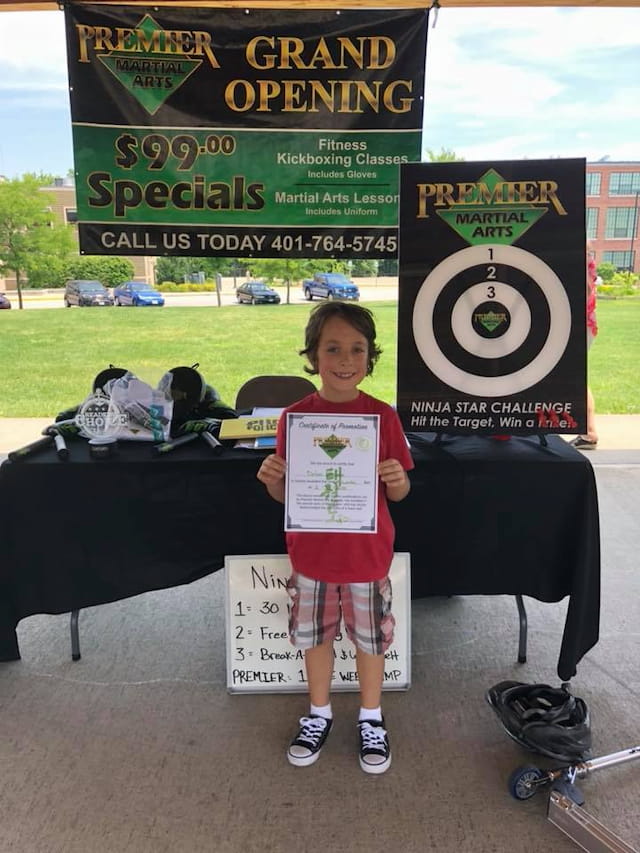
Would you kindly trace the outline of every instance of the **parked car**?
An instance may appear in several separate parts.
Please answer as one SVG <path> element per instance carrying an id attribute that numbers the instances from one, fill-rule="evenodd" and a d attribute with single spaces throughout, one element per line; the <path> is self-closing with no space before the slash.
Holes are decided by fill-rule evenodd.
<path id="1" fill-rule="evenodd" d="M 0 309 L 11 309 L 11 303 L 4 293 L 0 293 Z"/>
<path id="2" fill-rule="evenodd" d="M 149 284 L 142 282 L 128 281 L 114 288 L 113 294 L 114 300 L 116 306 L 123 306 L 127 305 L 140 307 L 145 306 L 163 306 L 165 302 L 163 295 Z"/>
<path id="3" fill-rule="evenodd" d="M 238 303 L 263 304 L 269 303 L 274 304 L 280 303 L 280 297 L 276 291 L 261 281 L 249 281 L 243 283 L 236 288 L 236 296 Z"/>
<path id="4" fill-rule="evenodd" d="M 103 306 L 111 306 L 114 304 L 113 299 L 105 286 L 99 280 L 70 280 L 66 282 L 64 298 L 64 303 L 67 308 L 73 305 L 80 307 Z"/>
<path id="5" fill-rule="evenodd" d="M 337 299 L 358 301 L 360 295 L 358 287 L 344 275 L 339 273 L 315 273 L 312 279 L 307 279 L 302 282 L 302 287 L 305 298 L 310 301 L 315 297 L 331 299 Z"/>

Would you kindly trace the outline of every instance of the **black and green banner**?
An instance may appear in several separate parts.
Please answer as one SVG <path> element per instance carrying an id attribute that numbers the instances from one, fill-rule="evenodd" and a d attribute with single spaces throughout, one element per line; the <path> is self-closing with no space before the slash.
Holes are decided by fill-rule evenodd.
<path id="1" fill-rule="evenodd" d="M 427 21 L 426 10 L 266 10 L 171 6 L 141 7 L 67 3 L 65 7 L 80 244 L 82 252 L 99 254 L 287 257 L 396 257 L 400 166 L 420 159 Z"/>
<path id="2" fill-rule="evenodd" d="M 406 431 L 463 434 L 517 435 L 586 432 L 586 312 L 585 161 L 581 159 L 428 163 L 401 166 L 397 407 Z"/>

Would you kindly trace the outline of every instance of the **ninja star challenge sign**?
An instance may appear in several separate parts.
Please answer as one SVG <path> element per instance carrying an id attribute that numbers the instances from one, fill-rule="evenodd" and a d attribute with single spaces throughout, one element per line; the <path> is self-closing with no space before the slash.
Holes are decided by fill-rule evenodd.
<path id="1" fill-rule="evenodd" d="M 586 283 L 584 161 L 555 159 L 547 161 L 458 162 L 402 165 L 401 174 L 398 340 L 398 410 L 405 429 L 449 433 L 520 434 L 578 432 L 583 428 L 586 395 L 585 292 Z"/>

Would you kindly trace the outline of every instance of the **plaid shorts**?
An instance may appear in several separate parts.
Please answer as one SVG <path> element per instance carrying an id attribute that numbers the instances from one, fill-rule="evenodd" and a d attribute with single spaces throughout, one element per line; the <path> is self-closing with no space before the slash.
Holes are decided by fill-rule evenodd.
<path id="1" fill-rule="evenodd" d="M 339 584 L 316 581 L 294 571 L 288 581 L 287 589 L 292 603 L 289 620 L 289 633 L 292 644 L 299 649 L 307 649 L 335 639 L 340 632 L 341 618 L 343 618 L 347 635 L 357 648 L 366 653 L 374 655 L 384 654 L 393 641 L 395 620 L 391 611 L 392 589 L 389 576 L 374 582 Z"/>

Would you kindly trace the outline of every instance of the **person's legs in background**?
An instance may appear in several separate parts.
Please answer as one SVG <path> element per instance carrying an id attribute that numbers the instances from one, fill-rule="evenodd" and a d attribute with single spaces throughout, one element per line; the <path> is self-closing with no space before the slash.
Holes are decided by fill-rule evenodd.
<path id="1" fill-rule="evenodd" d="M 570 443 L 574 446 L 583 450 L 596 449 L 598 441 L 598 435 L 595 416 L 595 400 L 590 388 L 591 387 L 587 387 L 587 434 L 578 436 Z M 587 331 L 587 350 L 589 350 L 595 337 L 589 328 Z"/>
<path id="2" fill-rule="evenodd" d="M 598 435 L 595 420 L 595 403 L 593 395 L 590 388 L 588 386 L 587 391 L 587 440 L 596 445 L 598 441 Z"/>

